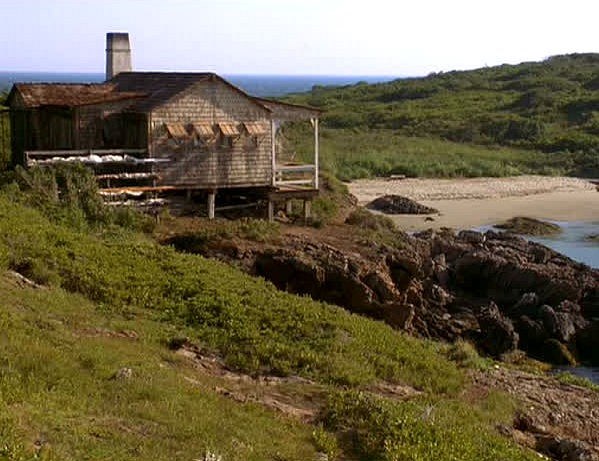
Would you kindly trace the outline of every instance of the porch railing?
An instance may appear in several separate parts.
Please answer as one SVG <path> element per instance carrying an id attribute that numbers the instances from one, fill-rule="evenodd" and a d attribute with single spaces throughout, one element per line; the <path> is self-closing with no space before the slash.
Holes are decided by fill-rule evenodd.
<path id="1" fill-rule="evenodd" d="M 297 186 L 317 188 L 316 175 L 316 166 L 312 164 L 304 164 L 300 165 L 277 165 L 275 171 L 275 187 L 288 186 Z"/>

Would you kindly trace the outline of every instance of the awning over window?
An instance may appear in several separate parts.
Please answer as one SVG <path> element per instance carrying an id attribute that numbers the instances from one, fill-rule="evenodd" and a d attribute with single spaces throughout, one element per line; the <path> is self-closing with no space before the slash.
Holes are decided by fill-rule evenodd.
<path id="1" fill-rule="evenodd" d="M 244 122 L 244 126 L 248 134 L 252 136 L 258 136 L 266 134 L 268 131 L 268 126 L 266 123 L 256 122 Z"/>
<path id="2" fill-rule="evenodd" d="M 188 133 L 183 124 L 179 123 L 168 123 L 164 125 L 166 125 L 166 129 L 168 133 L 169 136 L 173 138 L 184 138 L 188 137 Z"/>
<path id="3" fill-rule="evenodd" d="M 193 129 L 197 136 L 202 137 L 209 138 L 214 137 L 215 134 L 213 129 L 212 124 L 203 122 L 195 122 L 192 124 L 193 128 Z"/>
<path id="4" fill-rule="evenodd" d="M 218 125 L 223 135 L 228 136 L 237 136 L 240 134 L 236 123 L 219 123 Z"/>

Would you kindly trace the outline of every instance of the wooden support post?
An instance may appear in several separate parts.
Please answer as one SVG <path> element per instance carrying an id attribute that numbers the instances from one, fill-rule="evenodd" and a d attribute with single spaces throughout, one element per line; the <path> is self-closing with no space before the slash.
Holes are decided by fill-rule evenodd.
<path id="1" fill-rule="evenodd" d="M 291 215 L 293 212 L 293 204 L 292 200 L 286 200 L 285 207 L 285 211 L 287 216 Z"/>
<path id="2" fill-rule="evenodd" d="M 274 187 L 276 184 L 276 129 L 275 120 L 271 119 L 271 162 L 272 174 L 271 185 Z"/>
<path id="3" fill-rule="evenodd" d="M 303 201 L 304 219 L 306 224 L 309 222 L 312 217 L 312 210 L 311 212 L 312 200 L 310 199 L 306 199 Z"/>
<path id="4" fill-rule="evenodd" d="M 319 119 L 315 117 L 314 122 L 314 141 L 315 145 L 314 150 L 314 188 L 317 189 L 319 188 Z"/>
<path id="5" fill-rule="evenodd" d="M 210 191 L 208 194 L 207 206 L 208 212 L 208 218 L 210 219 L 214 219 L 215 217 L 215 201 L 216 191 Z"/>
<path id="6" fill-rule="evenodd" d="M 274 202 L 273 200 L 269 200 L 268 203 L 268 220 L 269 222 L 273 222 L 274 220 Z"/>

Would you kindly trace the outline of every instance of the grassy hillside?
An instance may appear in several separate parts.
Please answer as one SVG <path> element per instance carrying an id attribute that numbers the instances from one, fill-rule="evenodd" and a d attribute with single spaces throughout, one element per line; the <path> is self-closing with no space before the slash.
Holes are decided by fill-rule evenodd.
<path id="1" fill-rule="evenodd" d="M 5 104 L 8 93 L 0 91 L 0 171 L 4 171 L 10 163 L 10 130 L 8 116 L 6 112 L 3 113 L 3 109 L 6 109 Z"/>
<path id="2" fill-rule="evenodd" d="M 381 169 L 389 173 L 425 174 L 429 176 L 441 176 L 446 173 L 433 165 L 416 170 L 410 166 L 414 155 L 421 156 L 423 164 L 439 162 L 438 158 L 448 152 L 460 158 L 449 157 L 450 174 L 460 174 L 459 161 L 469 164 L 464 175 L 478 175 L 473 149 L 481 151 L 483 163 L 490 156 L 495 156 L 494 167 L 484 168 L 485 173 L 494 175 L 533 172 L 548 173 L 545 163 L 549 164 L 549 172 L 594 176 L 599 176 L 599 54 L 575 54 L 552 57 L 542 62 L 505 65 L 474 70 L 433 74 L 423 78 L 399 79 L 388 83 L 372 84 L 361 83 L 342 87 L 316 87 L 309 93 L 288 97 L 289 101 L 314 105 L 328 111 L 323 118 L 324 155 L 328 164 L 342 164 L 341 173 L 350 164 L 350 175 L 379 174 Z M 367 167 L 361 171 L 352 158 L 348 159 L 345 147 L 357 145 L 363 160 L 372 162 L 374 168 Z M 389 160 L 389 157 L 402 156 L 407 153 L 409 160 Z M 510 168 L 503 168 L 499 159 L 504 157 Z M 453 142 L 425 141 L 412 138 L 426 138 Z M 401 146 L 395 146 L 397 136 L 403 137 Z"/>
<path id="3" fill-rule="evenodd" d="M 72 184 L 79 175 L 58 174 L 57 195 L 32 187 L 44 183 L 36 173 L 28 177 L 26 193 L 14 183 L 4 186 L 0 194 L 0 328 L 7 333 L 0 336 L 0 460 L 137 459 L 201 459 L 208 450 L 225 460 L 314 460 L 317 451 L 371 459 L 512 460 L 537 459 L 535 455 L 518 448 L 495 432 L 496 423 L 510 421 L 514 407 L 507 396 L 492 392 L 473 398 L 468 396 L 469 382 L 461 365 L 448 359 L 453 349 L 447 345 L 415 340 L 380 323 L 355 316 L 335 307 L 277 291 L 270 283 L 243 274 L 233 268 L 193 255 L 180 254 L 116 223 L 138 224 L 96 207 L 91 197 L 73 196 L 72 190 L 81 190 L 87 180 Z M 203 367 L 171 350 L 179 344 L 190 344 L 207 356 L 220 358 L 227 369 L 248 375 L 235 381 L 236 386 L 259 384 L 251 376 L 300 376 L 293 386 L 274 390 L 279 394 L 310 402 L 319 409 L 310 423 L 277 412 L 253 398 L 230 398 L 224 376 L 210 376 Z M 381 384 L 407 386 L 415 395 L 407 400 L 385 397 L 372 390 Z M 18 280 L 8 270 L 14 271 L 44 286 L 38 289 Z M 121 368 L 131 368 L 131 377 L 118 379 Z M 245 396 L 254 396 L 263 391 L 245 388 Z"/>

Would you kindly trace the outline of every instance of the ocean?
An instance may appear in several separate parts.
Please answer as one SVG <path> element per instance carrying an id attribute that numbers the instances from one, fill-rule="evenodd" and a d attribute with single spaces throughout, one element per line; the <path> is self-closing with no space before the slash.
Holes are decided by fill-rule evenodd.
<path id="1" fill-rule="evenodd" d="M 359 82 L 376 83 L 394 80 L 401 76 L 369 76 L 351 75 L 347 76 L 325 75 L 245 75 L 233 74 L 229 75 L 223 74 L 223 77 L 249 94 L 258 97 L 277 97 L 292 93 L 306 92 L 311 90 L 314 85 L 327 86 L 339 86 L 355 84 Z M 0 71 L 0 91 L 8 90 L 16 82 L 95 83 L 104 81 L 104 73 L 62 73 L 40 72 L 16 72 Z"/>

